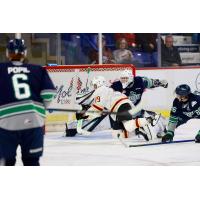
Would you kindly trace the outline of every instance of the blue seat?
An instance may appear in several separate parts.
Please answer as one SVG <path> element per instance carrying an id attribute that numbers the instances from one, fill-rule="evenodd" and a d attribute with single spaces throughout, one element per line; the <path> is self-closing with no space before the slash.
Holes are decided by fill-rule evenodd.
<path id="1" fill-rule="evenodd" d="M 158 62 L 158 54 L 159 53 L 156 52 L 152 53 L 152 60 L 153 64 L 157 66 Z"/>
<path id="2" fill-rule="evenodd" d="M 157 66 L 157 52 L 155 52 L 151 54 L 152 53 L 141 52 L 137 51 L 139 52 L 134 52 L 133 54 L 136 61 L 137 61 L 142 65 L 146 67 L 152 67 Z"/>
<path id="3" fill-rule="evenodd" d="M 149 53 L 139 52 L 135 52 L 134 55 L 135 59 L 139 61 L 140 63 L 145 65 L 146 64 L 151 64 L 152 62 L 152 55 Z"/>

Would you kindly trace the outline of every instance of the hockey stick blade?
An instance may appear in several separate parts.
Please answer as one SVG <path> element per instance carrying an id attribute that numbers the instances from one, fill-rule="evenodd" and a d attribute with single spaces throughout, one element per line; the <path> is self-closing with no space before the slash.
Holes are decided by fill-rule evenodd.
<path id="1" fill-rule="evenodd" d="M 169 142 L 164 143 L 160 142 L 151 142 L 139 144 L 131 144 L 127 146 L 129 147 L 135 147 L 150 146 L 163 145 L 168 144 L 183 143 L 187 143 L 196 141 L 194 139 L 190 139 L 188 140 L 177 140 Z"/>

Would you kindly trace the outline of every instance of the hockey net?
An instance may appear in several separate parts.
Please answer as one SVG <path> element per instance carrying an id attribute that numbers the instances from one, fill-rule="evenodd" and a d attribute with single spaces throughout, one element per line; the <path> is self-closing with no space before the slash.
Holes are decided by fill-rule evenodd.
<path id="1" fill-rule="evenodd" d="M 55 98 L 51 104 L 50 108 L 65 109 L 76 109 L 77 107 L 75 100 L 77 96 L 81 96 L 93 90 L 91 83 L 94 77 L 101 75 L 106 78 L 108 87 L 114 81 L 119 79 L 120 75 L 123 70 L 130 70 L 134 76 L 135 74 L 135 69 L 134 65 L 130 64 L 106 64 L 102 65 L 74 65 L 50 66 L 46 67 L 48 71 L 51 78 L 55 85 L 57 90 L 57 94 Z M 46 127 L 46 131 L 63 131 L 65 128 L 65 122 L 69 122 L 75 120 L 75 113 L 71 112 L 60 112 L 51 110 L 53 112 L 47 112 Z"/>

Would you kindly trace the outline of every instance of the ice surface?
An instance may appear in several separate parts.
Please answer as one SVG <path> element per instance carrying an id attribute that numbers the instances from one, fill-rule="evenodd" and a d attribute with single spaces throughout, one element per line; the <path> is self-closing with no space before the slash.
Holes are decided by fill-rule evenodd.
<path id="1" fill-rule="evenodd" d="M 120 143 L 118 139 L 112 139 L 111 134 L 105 131 L 106 132 L 96 133 L 90 136 L 86 137 L 81 136 L 70 138 L 63 137 L 64 133 L 59 132 L 51 133 L 47 133 L 45 137 L 44 154 L 41 160 L 41 165 L 48 166 L 132 166 L 130 165 L 139 166 L 164 166 L 173 165 L 171 166 L 186 165 L 192 166 L 195 165 L 200 165 L 200 145 L 193 142 L 188 143 L 172 144 L 153 146 L 140 147 L 126 148 Z M 184 125 L 177 129 L 175 139 L 193 139 L 200 128 L 199 120 L 191 120 L 190 122 Z M 20 157 L 20 153 L 18 150 L 18 160 L 17 164 L 21 165 Z M 134 140 L 142 140 L 138 138 Z"/>

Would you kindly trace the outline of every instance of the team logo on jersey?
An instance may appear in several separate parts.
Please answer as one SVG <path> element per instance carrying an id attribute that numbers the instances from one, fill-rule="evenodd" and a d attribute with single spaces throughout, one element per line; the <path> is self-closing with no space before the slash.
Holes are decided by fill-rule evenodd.
<path id="1" fill-rule="evenodd" d="M 177 110 L 177 108 L 176 107 L 172 107 L 171 112 L 175 113 Z"/>
<path id="2" fill-rule="evenodd" d="M 131 91 L 129 95 L 129 99 L 133 102 L 133 104 L 137 102 L 137 99 L 138 101 L 141 97 L 141 94 L 138 94 L 132 91 Z"/>

